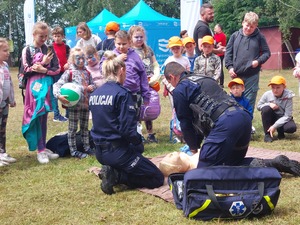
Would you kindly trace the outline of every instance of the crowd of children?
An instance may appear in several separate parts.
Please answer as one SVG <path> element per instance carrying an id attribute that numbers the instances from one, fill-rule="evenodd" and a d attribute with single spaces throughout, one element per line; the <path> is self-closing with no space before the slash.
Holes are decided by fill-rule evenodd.
<path id="1" fill-rule="evenodd" d="M 171 54 L 160 68 L 153 51 L 146 43 L 146 30 L 141 26 L 132 26 L 128 32 L 121 30 L 118 23 L 111 21 L 106 25 L 105 32 L 107 37 L 103 41 L 97 36 L 92 33 L 86 23 L 79 23 L 77 27 L 77 36 L 79 40 L 72 50 L 64 41 L 64 30 L 60 27 L 56 27 L 51 31 L 52 41 L 51 47 L 45 44 L 50 35 L 50 29 L 45 22 L 37 22 L 33 28 L 33 43 L 23 49 L 22 54 L 22 65 L 27 76 L 26 93 L 24 101 L 24 111 L 22 125 L 22 133 L 28 144 L 28 150 L 33 151 L 37 150 L 37 159 L 42 165 L 53 159 L 57 159 L 58 155 L 46 148 L 47 122 L 48 113 L 54 111 L 54 122 L 68 122 L 68 140 L 71 156 L 81 159 L 91 155 L 95 155 L 94 149 L 89 148 L 89 95 L 96 89 L 100 87 L 106 82 L 101 72 L 102 64 L 107 59 L 101 55 L 107 50 L 112 50 L 118 59 L 124 62 L 126 69 L 126 78 L 122 86 L 131 91 L 137 113 L 136 122 L 141 123 L 139 115 L 141 107 L 148 107 L 153 95 L 157 98 L 161 81 L 164 86 L 164 96 L 169 96 L 172 111 L 175 115 L 172 97 L 173 86 L 161 76 L 161 69 L 170 62 L 176 62 L 180 64 L 188 71 L 211 77 L 217 81 L 223 89 L 222 70 L 223 66 L 219 56 L 213 53 L 215 42 L 214 37 L 207 35 L 202 38 L 200 56 L 195 53 L 196 44 L 194 39 L 189 37 L 186 30 L 180 32 L 180 37 L 176 36 L 170 37 L 168 44 Z M 285 138 L 284 133 L 292 133 L 296 131 L 296 125 L 292 116 L 292 99 L 294 94 L 286 88 L 286 80 L 280 76 L 274 76 L 270 82 L 271 90 L 263 94 L 256 107 L 261 112 L 263 128 L 265 133 L 264 142 L 270 142 L 274 140 L 273 133 L 277 131 L 279 140 Z M 0 166 L 4 166 L 17 160 L 6 153 L 6 123 L 8 115 L 8 108 L 16 106 L 13 87 L 7 63 L 9 52 L 8 42 L 4 38 L 0 38 Z M 59 102 L 64 104 L 68 103 L 67 97 L 60 94 L 60 89 L 66 82 L 73 82 L 79 85 L 82 91 L 80 101 L 76 106 L 67 108 L 64 117 L 59 109 Z M 234 78 L 228 84 L 229 91 L 232 97 L 253 116 L 254 109 L 245 96 L 245 86 L 242 78 Z M 147 133 L 146 139 L 142 136 L 144 142 L 159 142 L 154 133 L 153 120 L 144 120 Z M 84 150 L 80 152 L 76 147 L 76 134 L 79 122 L 80 132 Z M 296 78 L 300 79 L 300 52 L 296 57 L 297 64 L 293 73 Z M 185 153 L 189 151 L 188 146 L 183 146 Z"/>

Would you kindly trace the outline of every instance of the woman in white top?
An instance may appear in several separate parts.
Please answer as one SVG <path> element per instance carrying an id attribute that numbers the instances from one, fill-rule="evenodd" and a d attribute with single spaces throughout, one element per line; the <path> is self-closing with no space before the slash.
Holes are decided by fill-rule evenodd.
<path id="1" fill-rule="evenodd" d="M 77 43 L 76 46 L 82 49 L 86 46 L 91 45 L 96 48 L 97 45 L 101 42 L 101 38 L 96 35 L 92 34 L 91 31 L 88 26 L 85 22 L 80 22 L 77 26 L 76 31 L 76 35 L 77 39 L 80 38 Z"/>

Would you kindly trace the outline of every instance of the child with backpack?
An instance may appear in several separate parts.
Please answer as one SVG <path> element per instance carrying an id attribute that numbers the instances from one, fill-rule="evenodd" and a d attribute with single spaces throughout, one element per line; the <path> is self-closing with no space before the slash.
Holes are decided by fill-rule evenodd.
<path id="1" fill-rule="evenodd" d="M 115 42 L 114 44 L 115 39 L 115 35 L 120 29 L 120 25 L 117 23 L 113 21 L 111 21 L 107 23 L 105 29 L 105 33 L 107 37 L 107 38 L 100 42 L 96 47 L 96 49 L 99 53 L 100 58 L 101 58 L 105 51 L 109 50 L 113 50 L 115 47 Z"/>
<path id="2" fill-rule="evenodd" d="M 92 77 L 85 67 L 85 56 L 83 50 L 80 48 L 76 47 L 71 50 L 69 60 L 70 66 L 68 70 L 66 70 L 59 80 L 53 86 L 53 90 L 54 96 L 59 100 L 65 105 L 69 103 L 66 96 L 61 95 L 60 89 L 65 83 L 70 82 L 75 83 L 81 87 L 81 97 L 78 103 L 73 106 L 68 108 L 69 112 L 68 141 L 71 156 L 80 159 L 85 158 L 89 155 L 95 155 L 94 150 L 90 148 L 89 139 L 89 132 L 88 128 L 89 116 L 89 96 L 91 92 L 93 92 L 96 87 L 92 81 Z M 80 124 L 80 129 L 81 137 L 83 144 L 84 151 L 79 151 L 76 146 L 76 134 L 78 127 L 78 121 Z"/>
<path id="3" fill-rule="evenodd" d="M 6 153 L 6 127 L 9 109 L 9 107 L 15 107 L 16 105 L 14 94 L 14 90 L 13 85 L 8 66 L 7 62 L 9 55 L 9 48 L 8 41 L 4 38 L 0 38 L 0 128 L 1 126 L 0 133 L 0 167 L 8 165 L 15 162 L 17 160 Z"/>
<path id="4" fill-rule="evenodd" d="M 52 111 L 52 109 L 54 102 L 54 98 L 52 92 L 53 76 L 59 74 L 60 68 L 58 59 L 54 51 L 48 52 L 48 48 L 45 43 L 49 36 L 49 26 L 44 22 L 37 22 L 33 27 L 33 42 L 30 46 L 26 46 L 22 51 L 22 66 L 24 74 L 27 78 L 24 103 L 24 111 L 22 125 L 22 133 L 27 142 L 30 151 L 35 151 L 37 148 L 37 159 L 42 164 L 48 163 L 50 159 L 55 159 L 60 156 L 46 149 L 47 120 L 48 112 Z"/>
<path id="5" fill-rule="evenodd" d="M 153 51 L 146 43 L 146 37 L 145 30 L 142 26 L 136 25 L 129 28 L 129 33 L 131 41 L 131 46 L 138 55 L 139 55 L 143 62 L 145 67 L 147 76 L 149 81 L 149 90 L 151 94 L 150 101 L 148 106 L 142 105 L 140 119 L 145 121 L 146 128 L 148 134 L 146 141 L 144 137 L 144 142 L 156 143 L 158 142 L 153 131 L 153 120 L 159 116 L 160 112 L 160 101 L 158 93 L 159 89 L 159 84 L 158 82 L 160 78 L 160 72 L 159 65 L 157 61 Z M 148 112 L 149 115 L 147 115 L 147 110 Z"/>

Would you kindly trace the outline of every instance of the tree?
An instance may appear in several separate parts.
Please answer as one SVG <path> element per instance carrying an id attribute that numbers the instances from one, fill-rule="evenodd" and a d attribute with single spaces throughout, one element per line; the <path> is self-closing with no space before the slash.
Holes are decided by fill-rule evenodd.
<path id="1" fill-rule="evenodd" d="M 267 16 L 271 16 L 275 18 L 278 22 L 279 26 L 279 28 L 283 34 L 283 38 L 286 40 L 289 40 L 291 35 L 290 30 L 291 27 L 300 27 L 300 1 L 298 0 L 264 0 L 264 1 L 266 5 L 266 10 Z"/>
<path id="2" fill-rule="evenodd" d="M 224 31 L 227 35 L 229 37 L 232 33 L 240 28 L 244 16 L 246 12 L 252 11 L 258 14 L 260 18 L 259 21 L 259 26 L 271 26 L 278 25 L 283 34 L 284 39 L 288 40 L 290 37 L 290 28 L 295 26 L 296 27 L 300 27 L 300 16 L 299 14 L 300 4 L 299 0 L 255 0 L 257 1 L 249 0 L 211 0 L 212 4 L 214 5 L 215 13 L 215 23 L 219 23 L 223 25 Z"/>

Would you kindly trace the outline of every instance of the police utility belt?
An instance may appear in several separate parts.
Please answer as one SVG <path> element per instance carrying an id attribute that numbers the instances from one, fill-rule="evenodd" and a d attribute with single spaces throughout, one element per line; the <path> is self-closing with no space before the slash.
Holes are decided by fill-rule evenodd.
<path id="1" fill-rule="evenodd" d="M 111 147 L 116 148 L 120 147 L 122 144 L 123 143 L 124 145 L 124 140 L 122 143 L 122 140 L 114 140 L 112 141 L 106 141 L 102 142 L 99 144 L 97 145 L 99 146 L 101 150 L 108 149 Z"/>

